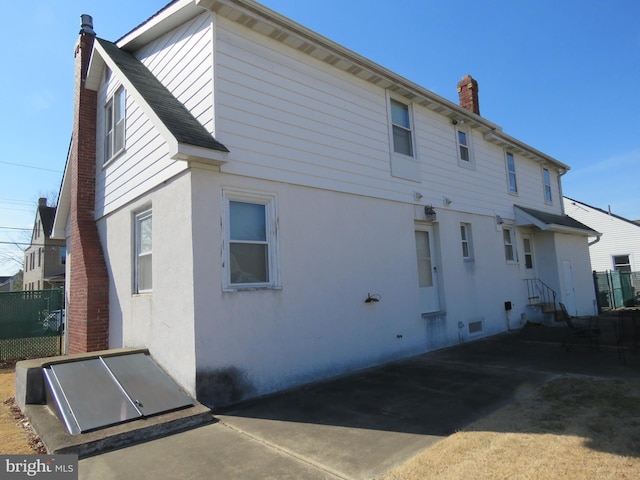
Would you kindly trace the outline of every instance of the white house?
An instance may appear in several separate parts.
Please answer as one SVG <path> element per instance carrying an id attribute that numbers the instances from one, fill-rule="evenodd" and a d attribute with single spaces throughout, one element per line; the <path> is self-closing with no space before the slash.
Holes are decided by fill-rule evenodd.
<path id="1" fill-rule="evenodd" d="M 115 43 L 94 37 L 91 21 L 85 16 L 77 51 L 76 122 L 53 231 L 68 240 L 69 351 L 109 347 L 148 347 L 156 360 L 178 381 L 206 405 L 221 405 L 519 327 L 537 314 L 544 293 L 552 292 L 576 314 L 592 314 L 594 301 L 587 239 L 596 232 L 563 213 L 561 178 L 570 167 L 504 133 L 502 128 L 479 115 L 477 83 L 468 75 L 458 85 L 461 107 L 250 0 L 176 0 Z"/>
<path id="2" fill-rule="evenodd" d="M 601 272 L 614 270 L 640 272 L 640 224 L 615 214 L 608 210 L 604 210 L 570 198 L 563 197 L 565 211 L 574 218 L 589 226 L 600 234 L 590 239 L 589 251 L 593 270 Z"/>

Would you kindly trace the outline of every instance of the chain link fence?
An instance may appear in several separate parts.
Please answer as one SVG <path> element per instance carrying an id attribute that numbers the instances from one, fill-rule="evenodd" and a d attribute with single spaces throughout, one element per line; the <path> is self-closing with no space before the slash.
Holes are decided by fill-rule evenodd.
<path id="1" fill-rule="evenodd" d="M 63 327 L 64 329 L 64 293 L 62 289 L 9 292 L 0 293 L 0 361 L 16 360 L 28 358 L 52 356 L 61 354 Z"/>
<path id="2" fill-rule="evenodd" d="M 598 307 L 600 312 L 606 311 L 627 306 L 635 306 L 640 305 L 640 272 L 616 271 L 607 271 L 603 272 L 593 272 L 594 284 L 597 296 Z"/>

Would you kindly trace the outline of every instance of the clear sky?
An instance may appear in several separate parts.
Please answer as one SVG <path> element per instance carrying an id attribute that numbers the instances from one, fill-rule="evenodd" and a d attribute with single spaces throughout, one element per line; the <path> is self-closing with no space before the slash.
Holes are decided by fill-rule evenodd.
<path id="1" fill-rule="evenodd" d="M 456 83 L 467 73 L 479 82 L 481 115 L 502 127 L 506 133 L 573 167 L 562 179 L 565 195 L 634 220 L 640 218 L 640 123 L 637 119 L 640 103 L 640 0 L 394 0 L 262 0 L 264 5 L 446 98 L 457 103 Z M 71 134 L 73 99 L 73 48 L 78 35 L 81 13 L 92 14 L 97 35 L 113 42 L 163 7 L 169 0 L 35 0 L 28 2 L 5 0 L 0 3 L 0 50 L 2 59 L 0 124 L 4 149 L 0 158 L 0 242 L 27 241 L 39 196 L 56 197 L 59 188 Z M 14 274 L 21 266 L 0 260 L 0 275 Z M 15 248 L 1 242 L 0 256 Z"/>

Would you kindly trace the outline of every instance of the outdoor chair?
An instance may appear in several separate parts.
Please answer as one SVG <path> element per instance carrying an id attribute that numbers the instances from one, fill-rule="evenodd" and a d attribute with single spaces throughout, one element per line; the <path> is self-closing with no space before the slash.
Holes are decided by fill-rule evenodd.
<path id="1" fill-rule="evenodd" d="M 602 331 L 595 326 L 596 328 L 592 325 L 593 317 L 580 318 L 569 315 L 565 305 L 560 302 L 561 313 L 561 319 L 565 324 L 567 328 L 567 333 L 563 341 L 562 346 L 567 352 L 573 347 L 576 338 L 583 340 L 588 340 L 589 345 L 592 349 L 595 344 L 596 349 L 599 350 L 599 338 Z M 585 326 L 581 324 L 586 320 L 588 324 Z M 574 320 L 578 320 L 582 323 L 578 325 Z"/>

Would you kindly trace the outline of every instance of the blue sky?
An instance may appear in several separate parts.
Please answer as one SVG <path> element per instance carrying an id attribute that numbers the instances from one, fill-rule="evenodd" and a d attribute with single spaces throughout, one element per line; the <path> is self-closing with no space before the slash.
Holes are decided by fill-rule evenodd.
<path id="1" fill-rule="evenodd" d="M 564 194 L 631 219 L 640 219 L 638 184 L 640 177 L 640 123 L 636 120 L 640 104 L 640 1 L 631 0 L 397 0 L 392 3 L 380 0 L 262 0 L 264 5 L 450 100 L 457 102 L 456 82 L 469 73 L 479 82 L 481 115 L 502 127 L 506 133 L 573 167 L 563 178 Z M 169 0 L 35 0 L 28 3 L 7 0 L 0 5 L 0 41 L 4 72 L 0 77 L 2 112 L 0 122 L 4 149 L 0 161 L 0 242 L 22 242 L 26 238 L 33 223 L 38 196 L 54 197 L 58 193 L 71 133 L 73 101 L 73 49 L 78 33 L 81 13 L 93 15 L 95 29 L 99 37 L 114 41 L 162 8 Z M 16 263 L 0 262 L 0 275 L 11 275 L 20 268 Z M 0 243 L 0 256 L 12 247 Z"/>

